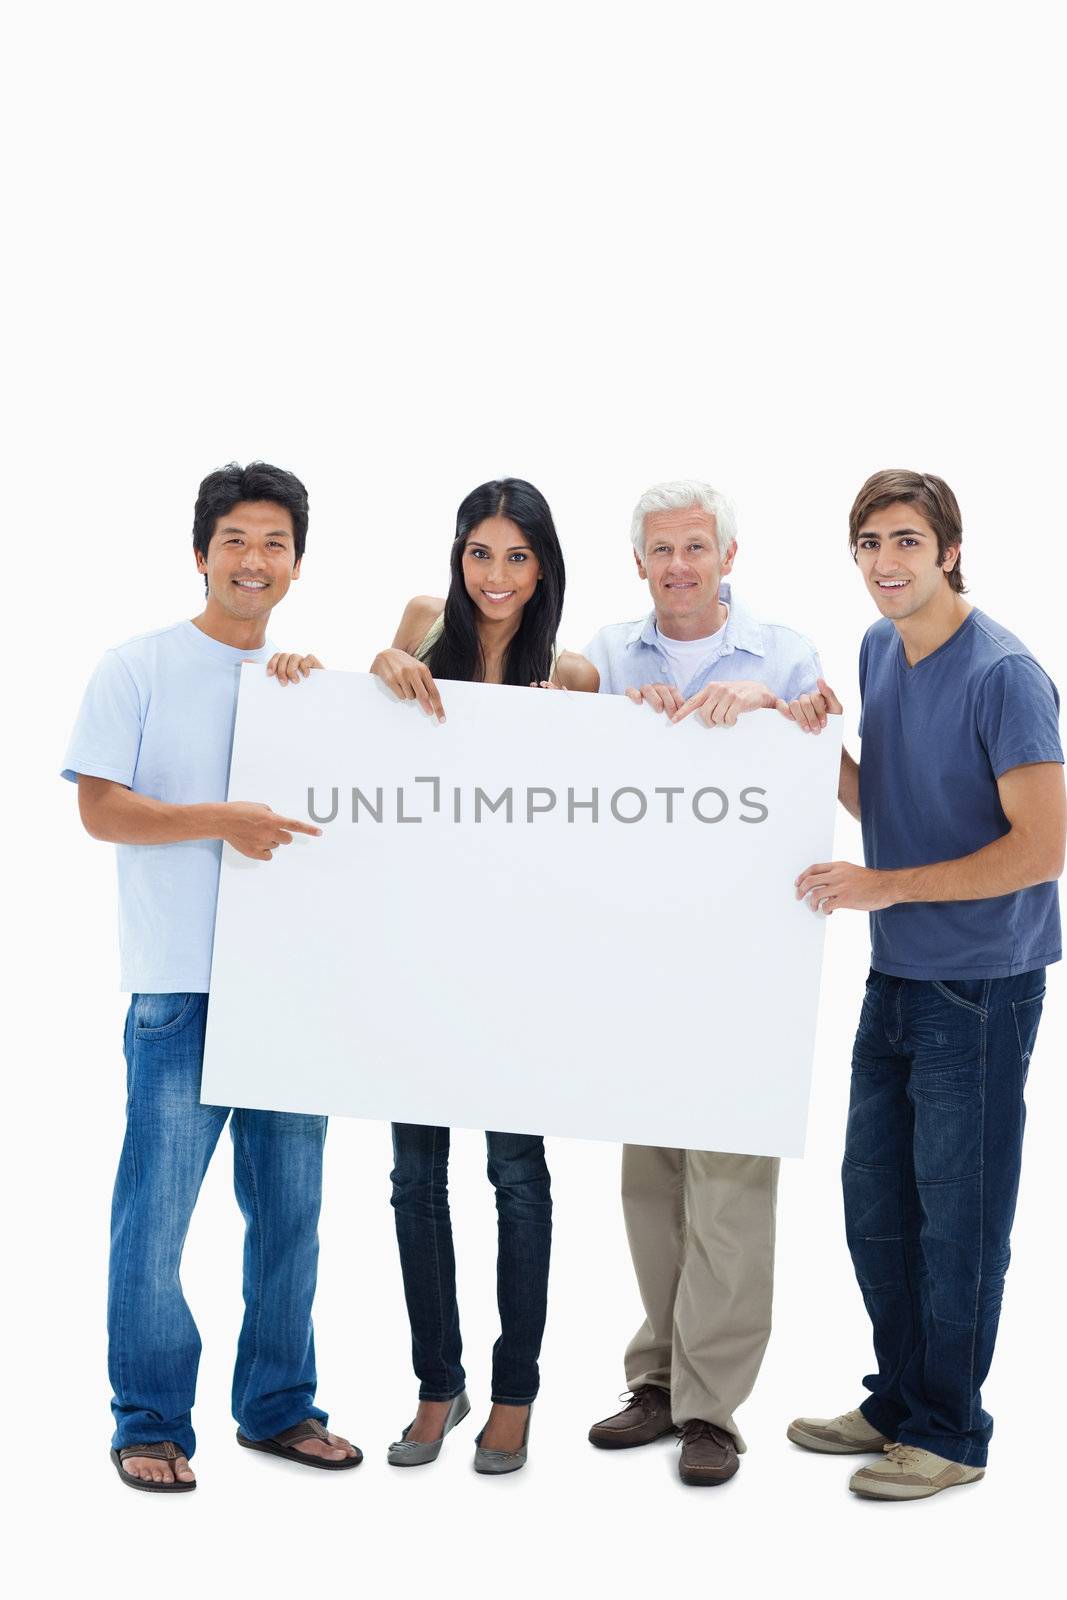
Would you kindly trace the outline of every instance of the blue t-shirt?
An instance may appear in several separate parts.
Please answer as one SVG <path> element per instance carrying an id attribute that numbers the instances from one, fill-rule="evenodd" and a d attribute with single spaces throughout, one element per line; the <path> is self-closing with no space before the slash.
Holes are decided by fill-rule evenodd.
<path id="1" fill-rule="evenodd" d="M 257 650 L 236 649 L 213 639 L 187 620 L 135 639 L 106 652 L 90 680 L 65 757 L 63 777 L 75 782 L 78 774 L 111 780 L 137 792 L 175 805 L 225 801 L 241 662 L 268 660 L 274 649 L 269 642 Z M 143 993 L 208 992 L 216 904 L 222 841 L 203 839 L 164 845 L 117 845 L 122 989 Z"/>
<path id="2" fill-rule="evenodd" d="M 865 858 L 869 867 L 889 871 L 968 856 L 1009 831 L 995 781 L 1012 767 L 1064 760 L 1058 729 L 1058 693 L 1050 678 L 1018 639 L 976 608 L 944 644 L 914 666 L 908 665 L 899 634 L 889 619 L 880 619 L 866 633 L 860 651 L 861 721 L 860 805 Z M 871 914 L 872 966 L 890 976 L 926 980 L 1007 977 L 1048 965 L 1061 957 L 1061 940 L 1057 885 L 1053 881 L 983 900 L 900 904 Z"/>

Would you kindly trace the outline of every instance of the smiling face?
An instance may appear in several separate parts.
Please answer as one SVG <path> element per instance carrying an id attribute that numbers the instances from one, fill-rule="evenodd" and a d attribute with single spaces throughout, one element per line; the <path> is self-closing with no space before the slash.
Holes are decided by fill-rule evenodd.
<path id="1" fill-rule="evenodd" d="M 299 577 L 300 561 L 294 562 L 293 522 L 289 510 L 270 501 L 240 502 L 226 515 L 219 517 L 205 556 L 196 551 L 197 570 L 206 576 L 208 589 L 207 613 L 217 606 L 230 619 L 247 622 L 266 618 L 288 590 L 291 581 Z"/>
<path id="2" fill-rule="evenodd" d="M 541 571 L 541 565 L 527 537 L 515 523 L 502 515 L 486 519 L 471 530 L 466 539 L 462 559 L 462 571 L 467 594 L 482 617 L 495 621 L 517 621 L 523 608 L 535 592 Z"/>
<path id="3" fill-rule="evenodd" d="M 658 624 L 668 637 L 699 638 L 714 633 L 719 625 L 719 587 L 721 579 L 731 570 L 736 552 L 736 541 L 723 557 L 720 553 L 714 515 L 697 506 L 682 509 L 650 512 L 644 520 L 644 558 L 636 556 L 638 572 L 648 583 L 655 606 Z"/>
<path id="4" fill-rule="evenodd" d="M 942 564 L 938 565 L 938 540 L 934 529 L 913 504 L 899 502 L 867 515 L 858 531 L 856 545 L 856 560 L 866 583 L 881 613 L 896 622 L 911 618 L 931 604 L 938 605 L 953 593 L 945 576 L 954 568 L 959 555 L 959 546 L 949 547 Z"/>

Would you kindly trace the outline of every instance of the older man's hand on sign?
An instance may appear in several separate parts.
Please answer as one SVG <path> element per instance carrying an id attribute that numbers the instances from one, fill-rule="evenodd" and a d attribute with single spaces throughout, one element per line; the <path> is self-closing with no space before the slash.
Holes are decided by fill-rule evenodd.
<path id="1" fill-rule="evenodd" d="M 781 702 L 766 686 L 754 681 L 739 680 L 732 682 L 711 682 L 676 709 L 670 721 L 677 723 L 695 712 L 700 720 L 710 727 L 731 726 L 736 724 L 738 716 L 754 710 L 778 708 Z"/>
<path id="2" fill-rule="evenodd" d="M 684 703 L 684 697 L 673 685 L 662 683 L 654 683 L 635 688 L 629 688 L 625 691 L 626 697 L 636 704 L 647 704 L 656 712 L 668 711 L 672 713 L 678 710 Z"/>

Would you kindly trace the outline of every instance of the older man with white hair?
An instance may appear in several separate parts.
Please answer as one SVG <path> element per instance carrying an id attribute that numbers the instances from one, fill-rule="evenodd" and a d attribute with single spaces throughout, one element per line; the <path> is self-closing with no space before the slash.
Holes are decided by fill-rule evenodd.
<path id="1" fill-rule="evenodd" d="M 769 1157 L 627 1145 L 623 1148 L 622 1193 L 627 1233 L 646 1317 L 625 1353 L 625 1375 L 632 1396 L 622 1411 L 592 1426 L 589 1441 L 602 1448 L 631 1448 L 680 1431 L 682 1481 L 694 1485 L 720 1485 L 736 1472 L 745 1447 L 733 1416 L 754 1385 L 770 1333 L 778 1160 Z M 789 628 L 757 621 L 742 605 L 727 582 L 737 551 L 734 513 L 728 499 L 700 481 L 658 484 L 640 497 L 631 530 L 638 574 L 649 586 L 654 609 L 642 619 L 602 628 L 583 652 L 600 672 L 600 692 L 624 693 L 677 721 L 695 712 L 708 726 L 732 726 L 745 711 L 781 708 L 817 691 L 821 665 L 812 643 Z"/>

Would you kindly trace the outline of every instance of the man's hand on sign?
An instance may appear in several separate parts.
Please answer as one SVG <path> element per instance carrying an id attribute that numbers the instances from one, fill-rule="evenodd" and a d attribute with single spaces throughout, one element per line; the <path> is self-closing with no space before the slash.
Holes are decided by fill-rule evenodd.
<path id="1" fill-rule="evenodd" d="M 297 819 L 286 818 L 276 814 L 267 804 L 251 802 L 226 802 L 221 807 L 222 818 L 218 835 L 244 856 L 259 860 L 270 860 L 274 849 L 292 842 L 292 833 L 297 832 L 312 836 L 321 836 L 322 829 Z"/>
<path id="2" fill-rule="evenodd" d="M 400 700 L 416 700 L 425 714 L 435 716 L 439 722 L 444 722 L 445 716 L 443 705 L 436 683 L 426 664 L 403 650 L 391 647 L 378 653 L 371 664 L 371 672 L 379 677 Z"/>
<path id="3" fill-rule="evenodd" d="M 878 911 L 897 903 L 897 898 L 891 890 L 889 874 L 844 861 L 811 865 L 795 880 L 796 898 L 806 901 L 813 912 L 829 915 L 838 909 L 852 909 L 864 911 Z"/>
<path id="4" fill-rule="evenodd" d="M 764 685 L 753 681 L 740 680 L 731 682 L 711 682 L 675 710 L 671 721 L 677 723 L 693 713 L 708 727 L 734 726 L 739 715 L 761 709 L 775 709 L 779 704 L 777 697 Z"/>
<path id="5" fill-rule="evenodd" d="M 673 713 L 684 704 L 683 696 L 674 686 L 662 683 L 646 684 L 639 688 L 630 688 L 625 691 L 627 697 L 635 704 L 647 704 L 657 712 L 667 711 Z"/>
<path id="6" fill-rule="evenodd" d="M 268 661 L 266 671 L 268 676 L 275 676 L 280 684 L 284 686 L 290 682 L 298 682 L 307 677 L 312 669 L 324 669 L 321 661 L 313 654 L 304 655 L 297 652 L 277 652 Z"/>
<path id="7" fill-rule="evenodd" d="M 828 715 L 842 715 L 843 708 L 836 694 L 823 679 L 817 679 L 818 692 L 807 693 L 790 702 L 778 700 L 775 706 L 783 716 L 792 721 L 805 732 L 819 733 L 826 727 Z"/>

